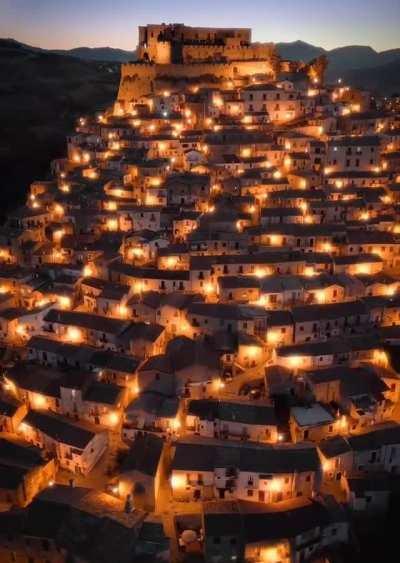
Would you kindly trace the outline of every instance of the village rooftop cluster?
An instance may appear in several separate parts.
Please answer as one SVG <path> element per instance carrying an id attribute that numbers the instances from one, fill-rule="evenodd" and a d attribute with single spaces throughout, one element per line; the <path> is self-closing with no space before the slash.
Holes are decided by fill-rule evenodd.
<path id="1" fill-rule="evenodd" d="M 206 562 L 290 563 L 333 560 L 331 554 L 353 549 L 353 518 L 385 514 L 392 496 L 400 490 L 400 383 L 397 347 L 400 341 L 400 115 L 384 102 L 341 82 L 327 84 L 324 59 L 307 65 L 280 61 L 270 44 L 253 44 L 248 31 L 161 26 L 140 28 L 139 61 L 123 66 L 118 97 L 111 107 L 77 119 L 76 130 L 67 137 L 67 155 L 51 163 L 52 180 L 32 182 L 25 205 L 11 212 L 0 233 L 0 337 L 2 348 L 0 411 L 0 560 L 64 562 L 71 556 L 87 562 L 184 561 L 188 554 L 201 554 Z"/>

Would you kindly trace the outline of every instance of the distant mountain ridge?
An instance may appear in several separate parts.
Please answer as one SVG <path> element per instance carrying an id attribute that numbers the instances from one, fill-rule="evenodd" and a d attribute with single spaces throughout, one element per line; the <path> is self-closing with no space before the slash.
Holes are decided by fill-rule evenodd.
<path id="1" fill-rule="evenodd" d="M 400 74 L 397 69 L 400 61 L 400 48 L 387 50 L 379 52 L 369 46 L 355 45 L 340 47 L 330 50 L 299 40 L 293 42 L 281 42 L 276 44 L 279 53 L 284 59 L 309 61 L 321 55 L 325 55 L 329 62 L 327 73 L 328 79 L 333 81 L 342 76 L 349 83 L 361 88 L 370 89 L 377 94 L 389 95 L 400 91 Z M 80 47 L 67 50 L 48 50 L 23 44 L 13 39 L 0 39 L 0 43 L 8 43 L 16 48 L 21 48 L 36 52 L 62 55 L 89 62 L 116 63 L 122 63 L 136 60 L 136 51 L 128 51 L 121 49 L 109 47 Z"/>
<path id="2" fill-rule="evenodd" d="M 400 61 L 400 48 L 387 50 L 379 52 L 368 46 L 350 45 L 329 50 L 301 41 L 295 41 L 288 43 L 277 43 L 276 45 L 280 54 L 284 59 L 309 61 L 314 58 L 321 55 L 325 55 L 329 61 L 328 72 L 328 77 L 335 78 L 348 71 L 364 69 L 374 69 L 382 65 L 386 65 L 396 61 Z"/>
<path id="3" fill-rule="evenodd" d="M 70 56 L 89 61 L 110 62 L 117 62 L 121 63 L 130 61 L 136 59 L 136 51 L 127 51 L 122 49 L 109 47 L 78 47 L 67 50 L 57 49 L 45 49 L 25 44 L 11 38 L 6 39 L 0 39 L 3 42 L 8 42 L 15 47 L 21 46 L 19 47 L 33 51 L 47 53 L 54 53 L 66 56 Z"/>
<path id="4" fill-rule="evenodd" d="M 136 59 L 136 55 L 135 50 L 131 52 L 116 48 L 106 47 L 90 48 L 92 47 L 80 47 L 68 50 L 59 50 L 53 51 L 59 54 L 74 56 L 78 58 L 86 60 L 110 62 L 118 62 L 122 63 L 134 60 Z"/>
<path id="5" fill-rule="evenodd" d="M 301 40 L 291 42 L 283 42 L 275 43 L 280 54 L 284 59 L 309 61 L 317 56 L 326 55 L 329 61 L 329 75 L 334 78 L 346 71 L 356 69 L 373 68 L 400 60 L 400 48 L 387 50 L 379 52 L 369 46 L 356 45 L 344 46 L 329 50 L 308 43 Z M 64 50 L 57 49 L 53 50 L 44 49 L 24 44 L 13 39 L 6 40 L 32 50 L 46 52 L 51 52 L 63 55 L 70 56 L 85 60 L 109 62 L 128 62 L 136 59 L 136 50 L 131 51 L 110 47 L 80 47 Z"/>

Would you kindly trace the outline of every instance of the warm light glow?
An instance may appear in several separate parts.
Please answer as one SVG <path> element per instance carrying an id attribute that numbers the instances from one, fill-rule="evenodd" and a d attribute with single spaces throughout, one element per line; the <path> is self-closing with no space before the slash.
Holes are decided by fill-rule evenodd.
<path id="1" fill-rule="evenodd" d="M 56 231 L 54 231 L 53 236 L 54 242 L 55 242 L 59 243 L 62 239 L 65 233 L 64 229 L 60 229 Z"/>
<path id="2" fill-rule="evenodd" d="M 277 331 L 271 330 L 267 332 L 267 343 L 270 344 L 276 344 L 279 340 L 279 334 Z"/>
<path id="3" fill-rule="evenodd" d="M 139 395 L 140 391 L 140 388 L 138 383 L 137 382 L 133 382 L 130 387 L 131 391 L 134 395 Z"/>
<path id="4" fill-rule="evenodd" d="M 32 396 L 32 404 L 33 408 L 38 409 L 44 409 L 47 405 L 47 403 L 46 398 L 42 395 L 38 393 L 34 393 Z"/>
<path id="5" fill-rule="evenodd" d="M 167 259 L 167 267 L 171 269 L 175 267 L 176 267 L 178 260 L 175 256 L 169 256 Z"/>
<path id="6" fill-rule="evenodd" d="M 323 252 L 325 252 L 329 253 L 333 251 L 333 245 L 329 242 L 324 242 L 321 247 Z"/>
<path id="7" fill-rule="evenodd" d="M 159 177 L 151 177 L 149 182 L 150 186 L 155 187 L 159 187 L 161 185 L 162 181 L 163 180 Z"/>
<path id="8" fill-rule="evenodd" d="M 118 424 L 120 420 L 120 414 L 114 411 L 109 414 L 108 419 L 109 425 L 113 427 L 117 425 Z"/>
<path id="9" fill-rule="evenodd" d="M 356 273 L 359 274 L 365 275 L 366 274 L 371 274 L 371 266 L 368 264 L 366 263 L 356 264 Z"/>
<path id="10" fill-rule="evenodd" d="M 387 296 L 393 296 L 397 291 L 397 287 L 393 285 L 390 285 L 386 287 L 384 291 Z"/>
<path id="11" fill-rule="evenodd" d="M 204 286 L 204 292 L 207 294 L 212 294 L 215 290 L 215 288 L 213 284 L 211 283 L 206 283 Z"/>
<path id="12" fill-rule="evenodd" d="M 219 378 L 215 380 L 214 381 L 214 385 L 216 389 L 217 390 L 221 390 L 225 388 L 225 383 Z"/>
<path id="13" fill-rule="evenodd" d="M 31 426 L 28 424 L 24 422 L 21 422 L 18 427 L 18 430 L 23 433 L 26 434 L 30 432 L 31 430 Z"/>
<path id="14" fill-rule="evenodd" d="M 116 211 L 117 209 L 117 202 L 113 201 L 107 201 L 109 202 L 105 202 L 105 208 L 110 211 Z"/>
<path id="15" fill-rule="evenodd" d="M 67 330 L 65 334 L 65 339 L 66 341 L 70 341 L 74 343 L 80 342 L 82 339 L 82 333 L 80 329 L 76 327 L 70 326 Z"/>
<path id="16" fill-rule="evenodd" d="M 13 394 L 16 394 L 17 392 L 17 388 L 14 382 L 3 376 L 4 380 L 3 386 L 4 390 Z"/>
<path id="17" fill-rule="evenodd" d="M 254 358 L 259 355 L 260 351 L 260 349 L 256 346 L 250 346 L 248 347 L 247 348 L 249 357 L 252 358 Z"/>
<path id="18" fill-rule="evenodd" d="M 181 427 L 181 421 L 180 423 L 179 419 L 173 419 L 171 422 L 171 426 L 174 431 L 176 431 L 180 429 Z"/>
<path id="19" fill-rule="evenodd" d="M 301 364 L 301 357 L 297 356 L 290 356 L 288 359 L 288 360 L 290 367 L 294 368 L 298 368 Z"/>
<path id="20" fill-rule="evenodd" d="M 27 329 L 26 325 L 22 324 L 18 324 L 16 327 L 15 331 L 18 336 L 22 337 L 26 337 L 27 335 Z"/>
<path id="21" fill-rule="evenodd" d="M 109 218 L 106 223 L 107 229 L 107 230 L 112 231 L 117 231 L 118 229 L 118 219 L 114 218 Z"/>
<path id="22" fill-rule="evenodd" d="M 304 275 L 308 277 L 306 278 L 311 278 L 317 275 L 317 273 L 314 269 L 313 266 L 306 266 L 304 269 Z"/>
<path id="23" fill-rule="evenodd" d="M 59 216 L 63 216 L 64 214 L 64 209 L 62 205 L 58 204 L 57 203 L 54 207 L 54 213 Z"/>
<path id="24" fill-rule="evenodd" d="M 94 276 L 95 273 L 94 270 L 93 266 L 89 264 L 86 264 L 83 268 L 82 273 L 83 277 L 89 277 Z"/>
<path id="25" fill-rule="evenodd" d="M 57 297 L 57 301 L 60 308 L 65 309 L 70 309 L 71 307 L 71 298 L 67 296 L 61 295 Z"/>
<path id="26" fill-rule="evenodd" d="M 133 284 L 133 292 L 136 293 L 140 293 L 144 290 L 144 286 L 143 282 L 138 281 Z"/>
<path id="27" fill-rule="evenodd" d="M 269 490 L 272 492 L 280 492 L 282 489 L 282 484 L 281 480 L 277 479 L 272 479 L 272 480 L 269 485 Z"/>
<path id="28" fill-rule="evenodd" d="M 241 151 L 241 156 L 244 158 L 249 158 L 251 155 L 251 149 L 249 148 L 243 148 Z"/>
<path id="29" fill-rule="evenodd" d="M 270 548 L 263 549 L 262 552 L 262 561 L 266 563 L 275 563 L 279 561 L 280 559 L 279 550 L 275 547 L 268 547 Z"/>
<path id="30" fill-rule="evenodd" d="M 255 269 L 254 274 L 257 278 L 263 278 L 268 275 L 268 271 L 267 273 L 266 269 L 260 267 Z"/>
<path id="31" fill-rule="evenodd" d="M 382 367 L 387 368 L 389 367 L 389 357 L 387 353 L 383 350 L 374 350 L 373 355 L 373 362 L 378 365 Z"/>
<path id="32" fill-rule="evenodd" d="M 118 313 L 121 318 L 127 318 L 129 314 L 129 309 L 126 305 L 122 304 L 119 304 L 118 307 Z"/>
<path id="33" fill-rule="evenodd" d="M 330 472 L 332 469 L 332 462 L 327 460 L 322 463 L 323 472 L 324 471 L 326 473 Z"/>
<path id="34" fill-rule="evenodd" d="M 315 293 L 315 296 L 318 303 L 324 303 L 326 298 L 325 292 L 322 288 L 321 290 L 317 290 Z"/>
<path id="35" fill-rule="evenodd" d="M 52 257 L 55 263 L 58 262 L 62 262 L 64 258 L 64 255 L 62 251 L 55 248 L 54 248 L 52 252 Z"/>
<path id="36" fill-rule="evenodd" d="M 363 221 L 368 221 L 370 218 L 370 213 L 367 211 L 360 213 L 359 219 Z"/>
<path id="37" fill-rule="evenodd" d="M 144 254 L 144 252 L 142 248 L 136 247 L 134 248 L 130 248 L 128 251 L 129 255 L 132 257 L 139 258 L 143 256 Z"/>
<path id="38" fill-rule="evenodd" d="M 277 234 L 271 234 L 269 238 L 270 238 L 270 244 L 273 246 L 280 246 L 282 243 L 282 236 Z"/>
<path id="39" fill-rule="evenodd" d="M 173 474 L 170 479 L 170 483 L 173 489 L 181 488 L 185 487 L 186 483 L 186 479 L 184 475 L 181 475 Z"/>

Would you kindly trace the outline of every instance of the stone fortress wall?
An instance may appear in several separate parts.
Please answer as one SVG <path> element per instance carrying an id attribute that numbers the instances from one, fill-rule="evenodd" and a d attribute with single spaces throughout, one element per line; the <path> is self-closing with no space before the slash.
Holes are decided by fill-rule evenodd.
<path id="1" fill-rule="evenodd" d="M 208 84 L 211 76 L 216 82 L 251 76 L 258 74 L 274 79 L 279 72 L 287 70 L 285 61 L 281 61 L 273 43 L 251 43 L 251 30 L 246 28 L 229 29 L 213 28 L 193 28 L 179 24 L 139 26 L 138 61 L 121 65 L 121 77 L 117 100 L 119 108 L 136 101 L 143 96 L 157 91 L 157 81 L 165 85 L 170 80 L 172 86 L 178 80 L 197 81 L 201 83 L 203 76 Z M 301 68 L 298 64 L 293 68 Z"/>
<path id="2" fill-rule="evenodd" d="M 138 54 L 139 60 L 144 60 L 158 64 L 183 63 L 189 62 L 190 58 L 197 61 L 209 58 L 215 59 L 219 57 L 231 55 L 241 47 L 248 45 L 251 39 L 251 31 L 247 29 L 190 28 L 181 24 L 165 25 L 167 24 L 139 26 L 139 35 Z M 225 55 L 221 52 L 225 50 Z"/>
<path id="3" fill-rule="evenodd" d="M 218 81 L 230 80 L 239 77 L 251 76 L 257 74 L 269 75 L 273 79 L 274 73 L 273 65 L 267 60 L 246 60 L 223 63 L 201 63 L 169 64 L 163 65 L 137 62 L 133 63 L 126 63 L 121 65 L 121 77 L 118 95 L 118 102 L 122 103 L 137 101 L 140 97 L 156 91 L 156 82 L 157 78 L 161 78 L 165 84 L 170 79 L 172 84 L 177 79 L 186 79 L 189 81 L 195 79 L 212 76 Z"/>
<path id="4" fill-rule="evenodd" d="M 188 63 L 197 61 L 218 60 L 234 61 L 241 60 L 257 60 L 268 59 L 275 55 L 275 46 L 271 43 L 256 43 L 249 45 L 239 45 L 235 42 L 228 41 L 226 45 L 221 46 L 209 45 L 183 45 L 182 50 L 184 63 Z"/>

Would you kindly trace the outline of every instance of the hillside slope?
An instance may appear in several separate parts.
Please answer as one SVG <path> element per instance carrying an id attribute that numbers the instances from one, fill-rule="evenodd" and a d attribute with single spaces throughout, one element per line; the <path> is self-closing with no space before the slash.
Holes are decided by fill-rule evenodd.
<path id="1" fill-rule="evenodd" d="M 73 56 L 85 60 L 112 62 L 117 62 L 122 63 L 135 60 L 136 56 L 135 51 L 130 52 L 121 49 L 106 47 L 93 48 L 85 47 L 80 47 L 68 50 L 58 50 L 53 52 L 69 56 Z"/>
<path id="2" fill-rule="evenodd" d="M 45 175 L 48 169 L 50 159 L 65 154 L 65 136 L 72 127 L 77 116 L 112 103 L 118 86 L 119 76 L 119 65 L 114 63 L 104 63 L 83 61 L 77 58 L 31 49 L 12 41 L 0 40 L 0 73 L 2 77 L 0 84 L 0 159 L 2 163 L 2 188 L 0 192 L 0 204 L 3 211 L 24 199 L 26 189 L 30 182 Z"/>
<path id="3" fill-rule="evenodd" d="M 390 95 L 395 93 L 400 94 L 400 59 L 399 59 L 392 62 L 372 68 L 357 69 L 353 69 L 346 72 L 343 75 L 345 82 L 349 83 L 357 87 L 366 89 L 379 94 Z"/>

